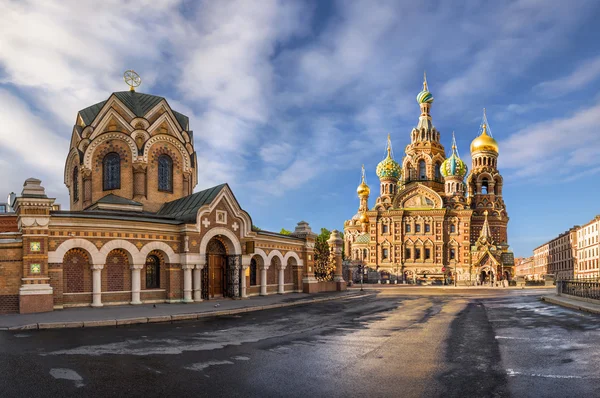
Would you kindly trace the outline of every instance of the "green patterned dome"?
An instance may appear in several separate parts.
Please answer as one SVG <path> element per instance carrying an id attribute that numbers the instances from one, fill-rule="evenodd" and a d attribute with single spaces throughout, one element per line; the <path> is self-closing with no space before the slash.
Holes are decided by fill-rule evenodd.
<path id="1" fill-rule="evenodd" d="M 370 234 L 368 233 L 363 233 L 356 239 L 355 243 L 358 244 L 366 244 L 370 243 Z"/>
<path id="2" fill-rule="evenodd" d="M 418 103 L 420 104 L 425 103 L 431 103 L 435 100 L 434 99 L 431 93 L 427 90 L 423 90 L 418 94 L 416 98 Z"/>
<path id="3" fill-rule="evenodd" d="M 377 166 L 376 173 L 380 179 L 389 178 L 400 179 L 402 171 L 400 166 L 393 158 L 391 154 L 391 142 L 389 134 L 388 135 L 387 155 L 385 159 L 380 162 Z"/>
<path id="4" fill-rule="evenodd" d="M 449 157 L 441 164 L 440 169 L 441 174 L 445 177 L 453 176 L 457 176 L 463 178 L 467 173 L 468 169 L 466 165 L 460 158 L 457 152 L 455 139 L 453 134 L 452 155 Z"/>
<path id="5" fill-rule="evenodd" d="M 399 179 L 401 175 L 401 167 L 396 161 L 392 159 L 388 153 L 388 156 L 382 161 L 378 165 L 376 169 L 376 173 L 380 179 L 385 178 L 390 178 Z"/>
<path id="6" fill-rule="evenodd" d="M 426 82 L 426 77 L 424 74 L 423 90 L 418 94 L 416 98 L 418 103 L 420 104 L 427 103 L 431 103 L 435 100 L 434 99 L 432 95 L 428 90 L 427 81 Z"/>

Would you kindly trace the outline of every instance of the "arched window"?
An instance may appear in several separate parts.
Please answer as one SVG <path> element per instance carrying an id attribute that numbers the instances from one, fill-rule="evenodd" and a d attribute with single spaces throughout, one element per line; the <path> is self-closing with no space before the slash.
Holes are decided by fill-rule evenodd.
<path id="1" fill-rule="evenodd" d="M 118 153 L 112 152 L 106 155 L 103 160 L 103 190 L 107 190 L 120 189 L 120 157 Z"/>
<path id="2" fill-rule="evenodd" d="M 450 233 L 455 233 L 456 229 L 455 224 L 450 224 Z"/>
<path id="3" fill-rule="evenodd" d="M 255 259 L 254 258 L 251 260 L 250 269 L 250 286 L 256 286 L 257 284 L 257 263 Z"/>
<path id="4" fill-rule="evenodd" d="M 73 171 L 73 182 L 72 186 L 73 192 L 73 202 L 78 202 L 79 198 L 79 193 L 78 184 L 79 176 L 78 169 L 76 166 Z"/>
<path id="5" fill-rule="evenodd" d="M 481 193 L 484 194 L 484 195 L 488 193 L 488 182 L 487 178 L 485 178 L 482 180 Z"/>
<path id="6" fill-rule="evenodd" d="M 366 261 L 368 254 L 368 253 L 367 249 L 363 249 L 363 259 L 365 259 Z"/>
<path id="7" fill-rule="evenodd" d="M 439 181 L 440 179 L 441 181 L 441 175 L 440 168 L 441 166 L 439 162 L 436 162 L 435 165 L 435 179 Z"/>
<path id="8" fill-rule="evenodd" d="M 419 177 L 421 180 L 425 180 L 426 178 L 426 165 L 424 160 L 420 160 L 418 164 L 419 166 Z"/>
<path id="9" fill-rule="evenodd" d="M 147 256 L 146 265 L 146 289 L 158 289 L 160 286 L 160 261 L 157 256 L 153 255 Z"/>
<path id="10" fill-rule="evenodd" d="M 173 163 L 171 157 L 164 154 L 159 156 L 158 161 L 158 187 L 159 191 L 173 192 L 173 186 L 172 182 L 173 178 Z"/>

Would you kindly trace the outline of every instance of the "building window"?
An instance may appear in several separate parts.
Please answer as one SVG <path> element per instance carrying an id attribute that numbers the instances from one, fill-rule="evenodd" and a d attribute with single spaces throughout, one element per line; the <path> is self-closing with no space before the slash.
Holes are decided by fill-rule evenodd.
<path id="1" fill-rule="evenodd" d="M 118 153 L 112 152 L 106 155 L 103 160 L 103 190 L 107 190 L 120 189 L 120 157 Z"/>
<path id="2" fill-rule="evenodd" d="M 250 269 L 250 286 L 256 286 L 257 284 L 257 263 L 255 259 L 254 258 L 251 260 Z"/>
<path id="3" fill-rule="evenodd" d="M 481 189 L 481 193 L 485 195 L 486 194 L 488 193 L 488 182 L 487 178 L 485 178 L 482 180 Z"/>
<path id="4" fill-rule="evenodd" d="M 406 259 L 410 259 L 411 257 L 411 250 L 408 248 L 406 248 L 405 251 L 405 257 Z"/>
<path id="5" fill-rule="evenodd" d="M 425 259 L 430 259 L 431 257 L 431 249 L 427 248 L 425 250 Z"/>
<path id="6" fill-rule="evenodd" d="M 382 224 L 382 233 L 384 234 L 388 233 L 388 225 L 384 224 L 383 226 Z"/>
<path id="7" fill-rule="evenodd" d="M 382 251 L 382 257 L 383 259 L 387 259 L 389 255 L 389 249 L 385 248 Z"/>
<path id="8" fill-rule="evenodd" d="M 73 202 L 78 202 L 79 198 L 79 193 L 78 184 L 79 176 L 78 169 L 76 166 L 73 171 L 73 181 L 72 185 L 73 193 Z"/>
<path id="9" fill-rule="evenodd" d="M 365 259 L 366 261 L 368 254 L 368 253 L 367 249 L 363 249 L 363 259 Z"/>
<path id="10" fill-rule="evenodd" d="M 450 260 L 454 260 L 456 255 L 455 253 L 455 249 L 450 249 Z"/>
<path id="11" fill-rule="evenodd" d="M 410 224 L 406 224 L 405 227 L 405 231 L 406 233 L 410 233 L 411 232 L 411 228 Z"/>
<path id="12" fill-rule="evenodd" d="M 439 162 L 436 162 L 435 165 L 435 179 L 438 181 L 442 180 L 441 179 L 441 175 L 440 170 L 441 166 Z"/>
<path id="13" fill-rule="evenodd" d="M 4 205 L 0 205 L 0 213 L 6 213 L 6 206 Z"/>
<path id="14" fill-rule="evenodd" d="M 415 249 L 415 259 L 420 259 L 421 257 L 421 250 L 419 249 Z"/>
<path id="15" fill-rule="evenodd" d="M 424 160 L 420 160 L 418 164 L 419 168 L 419 177 L 421 180 L 425 180 L 426 178 L 426 164 Z"/>
<path id="16" fill-rule="evenodd" d="M 420 231 L 421 233 L 421 227 L 420 229 L 421 225 L 420 224 L 416 224 L 415 227 L 415 232 L 419 233 Z"/>
<path id="17" fill-rule="evenodd" d="M 450 227 L 450 233 L 455 233 L 456 231 L 456 226 L 453 224 L 451 224 Z"/>
<path id="18" fill-rule="evenodd" d="M 164 154 L 159 156 L 158 161 L 158 187 L 159 191 L 173 192 L 173 186 L 172 182 L 173 178 L 173 163 L 172 158 Z"/>
<path id="19" fill-rule="evenodd" d="M 146 266 L 146 289 L 158 289 L 160 286 L 160 262 L 157 256 L 151 255 L 147 257 Z"/>
<path id="20" fill-rule="evenodd" d="M 428 224 L 426 224 L 424 225 L 425 233 L 429 233 L 430 231 L 430 225 Z"/>

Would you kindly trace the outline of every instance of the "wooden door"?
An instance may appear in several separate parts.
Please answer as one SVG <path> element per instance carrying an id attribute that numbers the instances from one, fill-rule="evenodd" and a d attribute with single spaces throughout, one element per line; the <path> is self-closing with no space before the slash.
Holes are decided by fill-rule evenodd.
<path id="1" fill-rule="evenodd" d="M 223 296 L 223 276 L 225 264 L 225 260 L 224 256 L 220 255 L 209 255 L 209 291 L 211 297 L 219 296 Z"/>

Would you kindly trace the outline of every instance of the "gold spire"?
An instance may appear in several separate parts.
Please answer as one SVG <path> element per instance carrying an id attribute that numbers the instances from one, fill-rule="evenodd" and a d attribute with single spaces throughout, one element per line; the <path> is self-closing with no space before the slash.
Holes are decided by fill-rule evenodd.
<path id="1" fill-rule="evenodd" d="M 390 135 L 388 132 L 387 141 L 387 151 L 388 157 L 391 157 L 391 140 Z"/>
<path id="2" fill-rule="evenodd" d="M 481 134 L 474 139 L 471 144 L 471 153 L 481 151 L 485 151 L 494 152 L 498 155 L 499 149 L 498 144 L 491 134 L 491 131 L 489 131 L 489 125 L 486 114 L 486 109 L 484 108 L 481 128 L 482 128 Z"/>
<path id="3" fill-rule="evenodd" d="M 483 213 L 485 218 L 484 223 L 482 229 L 480 233 L 479 240 L 480 243 L 493 243 L 490 229 L 488 221 L 488 212 L 486 209 Z"/>
<path id="4" fill-rule="evenodd" d="M 426 77 L 426 71 L 424 71 L 424 76 L 423 87 L 423 91 L 428 91 L 428 89 Z"/>

